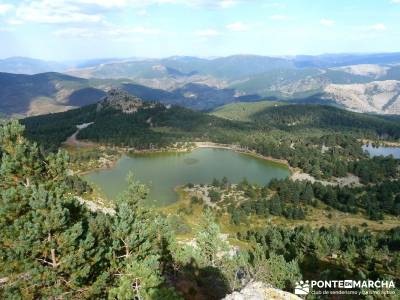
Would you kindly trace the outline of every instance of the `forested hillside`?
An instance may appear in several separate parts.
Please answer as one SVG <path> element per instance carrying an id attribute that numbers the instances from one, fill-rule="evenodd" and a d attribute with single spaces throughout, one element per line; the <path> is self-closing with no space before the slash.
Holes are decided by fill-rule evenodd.
<path id="1" fill-rule="evenodd" d="M 134 114 L 128 114 L 112 107 L 98 110 L 99 105 L 93 105 L 67 112 L 24 119 L 22 123 L 27 126 L 26 135 L 29 139 L 39 142 L 42 148 L 53 152 L 71 135 L 76 131 L 76 125 L 85 123 L 94 122 L 92 125 L 78 133 L 78 138 L 105 145 L 127 147 L 134 149 L 154 149 L 167 148 L 178 142 L 211 141 L 216 143 L 235 144 L 267 156 L 287 160 L 292 167 L 298 167 L 317 178 L 343 177 L 348 172 L 354 172 L 353 160 L 365 159 L 359 139 L 377 139 L 381 138 L 396 139 L 400 134 L 400 126 L 396 119 L 354 113 L 327 106 L 305 105 L 274 106 L 261 109 L 250 116 L 252 122 L 242 122 L 227 120 L 175 106 L 169 108 L 160 104 L 155 105 L 147 103 Z M 362 178 L 377 177 L 374 172 L 385 174 L 383 167 L 391 161 L 377 161 L 382 168 L 372 168 L 372 160 L 366 160 L 362 173 Z"/>
<path id="2" fill-rule="evenodd" d="M 400 131 L 400 125 L 396 117 L 354 113 L 330 106 L 295 104 L 289 105 L 285 102 L 263 101 L 259 102 L 240 103 L 229 104 L 221 107 L 214 110 L 211 114 L 226 119 L 256 123 L 258 128 L 264 126 L 278 128 L 285 131 L 295 132 L 307 129 L 333 130 L 340 127 L 341 132 L 346 131 L 356 132 L 365 134 L 369 133 L 378 135 L 382 137 L 390 137 L 396 139 Z"/>
<path id="3" fill-rule="evenodd" d="M 336 279 L 346 273 L 350 276 L 369 279 L 388 278 L 399 280 L 399 228 L 377 233 L 355 228 L 341 228 L 337 227 L 314 229 L 306 226 L 291 228 L 269 226 L 261 230 L 250 230 L 238 233 L 236 238 L 249 245 L 231 255 L 232 247 L 223 239 L 213 213 L 206 209 L 195 233 L 196 245 L 177 243 L 170 220 L 140 205 L 146 198 L 146 187 L 129 177 L 130 186 L 113 205 L 115 209 L 110 214 L 90 211 L 73 196 L 79 194 L 68 175 L 68 156 L 66 152 L 44 155 L 35 145 L 22 137 L 23 128 L 16 122 L 1 126 L 0 134 L 1 172 L 0 224 L 3 229 L 0 239 L 0 296 L 5 299 L 22 298 L 26 299 L 50 297 L 80 299 L 107 298 L 128 299 L 191 299 L 195 298 L 220 299 L 233 290 L 239 289 L 250 281 L 259 281 L 284 290 L 293 291 L 294 283 L 306 275 L 323 273 L 324 279 Z M 265 190 L 268 194 L 277 189 L 282 198 L 285 192 L 280 182 L 274 182 Z M 315 189 L 309 196 L 321 197 Z"/>
<path id="4" fill-rule="evenodd" d="M 164 146 L 179 141 L 207 140 L 223 143 L 236 143 L 243 144 L 251 142 L 251 136 L 263 135 L 268 132 L 279 135 L 278 131 L 282 130 L 295 136 L 291 137 L 319 135 L 326 133 L 332 133 L 338 130 L 360 137 L 383 137 L 395 139 L 400 136 L 400 126 L 395 118 L 368 115 L 355 113 L 328 106 L 314 105 L 286 105 L 282 106 L 276 103 L 262 102 L 258 103 L 249 103 L 235 104 L 219 109 L 210 115 L 176 106 L 171 107 L 160 104 L 154 105 L 148 103 L 135 114 L 127 114 L 113 108 L 98 110 L 98 105 L 92 105 L 62 113 L 27 118 L 21 121 L 27 128 L 27 135 L 33 139 L 47 145 L 57 147 L 75 131 L 77 124 L 94 122 L 94 124 L 79 133 L 78 138 L 85 139 L 101 143 L 132 147 L 145 148 L 152 144 L 156 146 Z M 244 123 L 235 120 L 245 120 L 250 122 Z"/>

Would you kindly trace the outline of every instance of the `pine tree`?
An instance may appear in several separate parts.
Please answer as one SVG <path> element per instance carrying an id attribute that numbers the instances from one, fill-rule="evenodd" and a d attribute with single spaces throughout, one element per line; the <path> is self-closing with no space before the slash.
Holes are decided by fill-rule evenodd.
<path id="1" fill-rule="evenodd" d="M 29 142 L 22 137 L 23 127 L 14 121 L 0 128 L 0 145 L 2 154 L 0 172 L 1 191 L 0 206 L 0 223 L 2 230 L 0 238 L 1 276 L 7 281 L 2 293 L 4 298 L 39 298 L 58 297 L 82 295 L 82 299 L 103 292 L 101 282 L 105 282 L 103 277 L 94 274 L 94 269 L 99 270 L 99 263 L 103 258 L 104 249 L 97 244 L 97 237 L 89 231 L 88 223 L 94 217 L 75 200 L 65 183 L 67 174 L 67 155 L 63 151 L 45 157 L 39 150 L 36 145 Z M 98 285 L 94 290 L 88 287 L 93 284 Z"/>
<path id="2" fill-rule="evenodd" d="M 265 252 L 260 246 L 256 246 L 252 252 L 250 253 L 253 258 L 252 262 L 251 277 L 256 281 L 260 281 L 274 286 L 281 289 L 294 287 L 295 282 L 301 279 L 301 275 L 299 267 L 296 260 L 289 261 L 288 263 L 282 255 L 278 255 L 273 252 L 269 252 L 269 257 L 267 257 Z"/>
<path id="3" fill-rule="evenodd" d="M 200 227 L 196 235 L 196 241 L 198 253 L 199 260 L 201 265 L 206 266 L 211 266 L 216 267 L 222 256 L 224 256 L 228 249 L 228 242 L 221 240 L 221 234 L 219 226 L 215 222 L 215 218 L 211 210 L 207 209 L 204 213 L 200 223 Z"/>
<path id="4" fill-rule="evenodd" d="M 113 275 L 118 278 L 116 285 L 110 292 L 109 297 L 121 299 L 152 299 L 152 295 L 159 292 L 163 280 L 161 274 L 161 263 L 160 259 L 163 254 L 163 249 L 167 246 L 163 237 L 162 228 L 165 226 L 154 213 L 144 207 L 144 202 L 147 198 L 148 190 L 146 186 L 136 181 L 131 174 L 128 177 L 128 188 L 117 201 L 116 206 L 116 213 L 114 217 L 112 238 L 113 242 L 112 252 L 113 257 L 112 261 Z"/>

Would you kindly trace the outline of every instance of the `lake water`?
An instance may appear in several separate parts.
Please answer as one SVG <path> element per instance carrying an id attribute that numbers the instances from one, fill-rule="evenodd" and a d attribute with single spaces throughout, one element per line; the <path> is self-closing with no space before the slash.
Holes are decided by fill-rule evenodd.
<path id="1" fill-rule="evenodd" d="M 372 145 L 364 145 L 362 146 L 363 150 L 368 152 L 370 156 L 386 156 L 393 155 L 394 158 L 400 158 L 400 147 L 385 147 L 381 146 L 377 147 L 373 147 Z"/>
<path id="2" fill-rule="evenodd" d="M 99 188 L 107 198 L 113 199 L 127 187 L 126 176 L 131 171 L 139 181 L 150 186 L 149 205 L 161 206 L 176 202 L 178 195 L 174 190 L 176 186 L 188 183 L 201 184 L 211 183 L 213 178 L 222 179 L 225 175 L 231 183 L 238 183 L 245 177 L 249 182 L 264 185 L 274 178 L 283 179 L 290 175 L 288 168 L 284 165 L 228 150 L 208 148 L 200 148 L 191 152 L 185 153 L 161 153 L 125 155 L 117 162 L 115 167 L 107 170 L 94 171 L 85 176 L 86 180 Z"/>

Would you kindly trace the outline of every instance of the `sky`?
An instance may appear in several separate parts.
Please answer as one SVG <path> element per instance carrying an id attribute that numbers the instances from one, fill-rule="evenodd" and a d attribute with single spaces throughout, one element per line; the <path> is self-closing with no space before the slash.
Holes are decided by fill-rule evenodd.
<path id="1" fill-rule="evenodd" d="M 24 56 L 56 61 L 100 58 L 135 57 L 164 57 L 178 55 L 206 57 L 225 56 L 235 54 L 250 54 L 280 56 L 304 54 L 394 52 L 400 51 L 400 0 L 24 0 L 20 1 L 0 0 L 0 58 L 15 56 Z"/>

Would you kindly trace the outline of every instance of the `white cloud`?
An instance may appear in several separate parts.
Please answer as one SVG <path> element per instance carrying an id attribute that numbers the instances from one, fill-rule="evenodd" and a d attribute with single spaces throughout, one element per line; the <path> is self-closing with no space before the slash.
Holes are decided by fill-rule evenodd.
<path id="1" fill-rule="evenodd" d="M 375 24 L 369 27 L 370 29 L 380 31 L 386 30 L 386 28 L 385 24 L 381 23 L 376 23 L 378 24 Z"/>
<path id="2" fill-rule="evenodd" d="M 289 16 L 285 15 L 271 15 L 269 18 L 273 20 L 281 21 L 285 20 L 288 20 L 289 18 Z"/>
<path id="3" fill-rule="evenodd" d="M 147 16 L 148 15 L 148 11 L 146 9 L 142 9 L 140 10 L 136 13 L 140 16 Z"/>
<path id="4" fill-rule="evenodd" d="M 335 23 L 335 21 L 328 19 L 321 19 L 320 22 L 321 25 L 326 26 L 333 26 Z"/>
<path id="5" fill-rule="evenodd" d="M 10 25 L 20 25 L 24 23 L 20 20 L 16 19 L 9 19 L 5 21 L 7 22 L 6 23 Z"/>
<path id="6" fill-rule="evenodd" d="M 245 24 L 244 24 L 241 22 L 237 22 L 233 23 L 226 25 L 226 27 L 228 30 L 235 31 L 247 31 L 249 28 L 249 26 Z"/>
<path id="7" fill-rule="evenodd" d="M 392 3 L 399 4 L 400 2 L 400 0 L 391 0 Z"/>
<path id="8" fill-rule="evenodd" d="M 15 6 L 16 10 L 16 16 L 15 20 L 19 22 L 25 22 L 48 23 L 52 24 L 59 23 L 88 23 L 99 22 L 104 20 L 103 16 L 97 12 L 109 9 L 122 9 L 128 6 L 136 7 L 141 9 L 138 14 L 143 15 L 147 14 L 145 7 L 152 5 L 164 5 L 171 4 L 201 7 L 206 8 L 230 8 L 243 0 L 26 0 Z M 0 14 L 4 14 L 15 7 L 9 4 L 0 4 Z"/>
<path id="9" fill-rule="evenodd" d="M 140 26 L 132 27 L 106 26 L 102 28 L 92 28 L 74 27 L 62 29 L 55 32 L 54 31 L 54 35 L 64 38 L 89 38 L 103 36 L 101 37 L 116 38 L 123 39 L 121 38 L 131 37 L 139 35 L 157 35 L 161 33 L 161 30 L 153 28 L 148 28 Z"/>
<path id="10" fill-rule="evenodd" d="M 119 7 L 123 7 L 127 5 L 129 1 L 125 0 L 70 0 L 69 2 L 75 3 L 78 4 L 85 4 L 94 5 L 106 8 Z"/>
<path id="11" fill-rule="evenodd" d="M 66 2 L 81 4 L 97 5 L 98 6 L 108 8 L 116 7 L 135 6 L 140 6 L 144 7 L 152 5 L 173 4 L 179 4 L 193 6 L 200 6 L 213 7 L 228 8 L 238 4 L 242 0 L 63 0 Z"/>
<path id="12" fill-rule="evenodd" d="M 271 7 L 275 8 L 282 9 L 286 8 L 288 6 L 284 3 L 278 2 L 268 2 L 263 4 L 264 7 Z"/>
<path id="13" fill-rule="evenodd" d="M 202 37 L 214 37 L 220 35 L 220 34 L 217 30 L 213 29 L 206 29 L 202 30 L 199 30 L 195 32 L 195 35 Z"/>
<path id="14" fill-rule="evenodd" d="M 59 23 L 85 23 L 100 22 L 103 18 L 101 15 L 97 14 L 86 13 L 80 10 L 80 8 L 65 1 L 61 0 L 44 0 L 40 1 L 33 1 L 29 3 L 24 3 L 19 6 L 16 11 L 16 19 L 20 21 L 40 23 L 48 23 L 52 24 Z"/>
<path id="15" fill-rule="evenodd" d="M 219 6 L 222 8 L 228 8 L 236 5 L 240 1 L 232 0 L 221 0 L 223 1 L 219 1 Z"/>
<path id="16" fill-rule="evenodd" d="M 118 36 L 119 35 L 135 34 L 152 35 L 157 35 L 161 33 L 161 30 L 154 28 L 148 28 L 140 26 L 136 26 L 134 27 L 116 27 L 105 31 L 107 34 L 112 35 Z"/>
<path id="17" fill-rule="evenodd" d="M 55 36 L 63 38 L 91 38 L 96 36 L 96 32 L 87 28 L 64 28 L 66 29 L 59 30 L 55 32 L 54 33 Z"/>
<path id="18" fill-rule="evenodd" d="M 14 7 L 13 5 L 9 4 L 0 4 L 0 15 L 3 15 L 7 13 L 13 9 Z"/>

